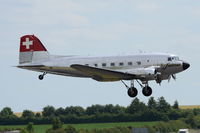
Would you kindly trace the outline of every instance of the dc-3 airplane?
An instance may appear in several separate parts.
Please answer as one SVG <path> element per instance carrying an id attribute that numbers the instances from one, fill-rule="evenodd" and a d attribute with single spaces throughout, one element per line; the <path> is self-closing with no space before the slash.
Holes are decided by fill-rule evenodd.
<path id="1" fill-rule="evenodd" d="M 18 68 L 26 69 L 34 71 L 42 72 L 43 74 L 39 75 L 39 79 L 42 80 L 46 74 L 54 74 L 59 75 L 76 77 L 91 78 L 97 81 L 119 81 L 121 80 L 128 90 L 128 95 L 131 97 L 136 97 L 138 93 L 137 89 L 134 86 L 134 81 L 137 81 L 142 88 L 142 92 L 144 96 L 149 96 L 152 94 L 152 90 L 148 83 L 151 80 L 155 80 L 159 84 L 161 84 L 162 80 L 170 80 L 171 77 L 176 79 L 175 74 L 183 71 L 189 68 L 190 64 L 182 60 L 180 60 L 178 56 L 172 54 L 158 53 L 142 53 L 135 55 L 123 56 L 93 57 L 71 56 L 54 56 L 49 54 L 47 50 L 41 42 L 36 36 L 32 35 L 26 35 L 21 37 L 20 44 L 19 63 Z M 131 82 L 130 88 L 123 80 L 130 80 Z"/>

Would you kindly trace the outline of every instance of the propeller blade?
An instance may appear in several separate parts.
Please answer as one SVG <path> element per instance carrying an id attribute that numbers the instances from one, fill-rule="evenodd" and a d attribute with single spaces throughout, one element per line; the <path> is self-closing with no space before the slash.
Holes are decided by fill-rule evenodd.
<path id="1" fill-rule="evenodd" d="M 172 76 L 170 75 L 168 79 L 168 84 L 170 81 Z"/>
<path id="2" fill-rule="evenodd" d="M 173 74 L 172 77 L 175 81 L 176 80 L 176 76 L 177 75 Z"/>

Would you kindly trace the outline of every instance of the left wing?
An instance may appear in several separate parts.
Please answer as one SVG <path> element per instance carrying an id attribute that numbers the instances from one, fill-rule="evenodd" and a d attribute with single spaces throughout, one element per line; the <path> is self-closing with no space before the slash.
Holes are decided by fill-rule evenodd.
<path id="1" fill-rule="evenodd" d="M 77 70 L 78 71 L 79 71 L 88 76 L 93 78 L 94 79 L 98 81 L 111 81 L 126 80 L 137 79 L 138 77 L 136 75 L 118 71 L 105 69 L 101 68 L 99 68 L 88 66 L 78 64 L 74 64 L 69 67 L 71 67 Z"/>

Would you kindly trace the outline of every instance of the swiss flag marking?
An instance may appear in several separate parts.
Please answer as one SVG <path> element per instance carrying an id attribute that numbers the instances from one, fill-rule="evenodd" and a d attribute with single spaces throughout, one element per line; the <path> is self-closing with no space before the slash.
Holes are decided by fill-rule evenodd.
<path id="1" fill-rule="evenodd" d="M 30 41 L 29 38 L 26 38 L 25 42 L 22 42 L 22 45 L 27 47 L 26 48 L 26 49 L 30 49 L 30 45 L 33 45 L 33 41 Z"/>
<path id="2" fill-rule="evenodd" d="M 36 36 L 32 35 L 24 35 L 26 36 L 22 36 L 20 40 L 20 52 L 27 52 L 42 51 L 47 51 L 46 49 L 41 42 Z"/>

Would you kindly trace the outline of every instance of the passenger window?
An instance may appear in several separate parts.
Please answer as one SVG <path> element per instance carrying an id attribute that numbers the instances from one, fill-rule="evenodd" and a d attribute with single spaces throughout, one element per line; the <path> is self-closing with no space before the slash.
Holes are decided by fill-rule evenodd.
<path id="1" fill-rule="evenodd" d="M 98 67 L 98 64 L 94 64 L 95 67 Z"/>
<path id="2" fill-rule="evenodd" d="M 114 66 L 115 66 L 115 63 L 112 63 L 109 65 Z"/>
<path id="3" fill-rule="evenodd" d="M 106 67 L 106 63 L 102 63 L 102 66 L 105 67 Z"/>
<path id="4" fill-rule="evenodd" d="M 89 64 L 85 64 L 85 66 L 89 66 Z"/>
<path id="5" fill-rule="evenodd" d="M 123 66 L 124 64 L 125 63 L 121 62 L 120 61 L 119 66 Z"/>
<path id="6" fill-rule="evenodd" d="M 132 62 L 128 62 L 128 65 L 131 66 L 132 64 Z"/>
<path id="7" fill-rule="evenodd" d="M 140 65 L 141 65 L 141 61 L 137 61 L 137 64 Z"/>

